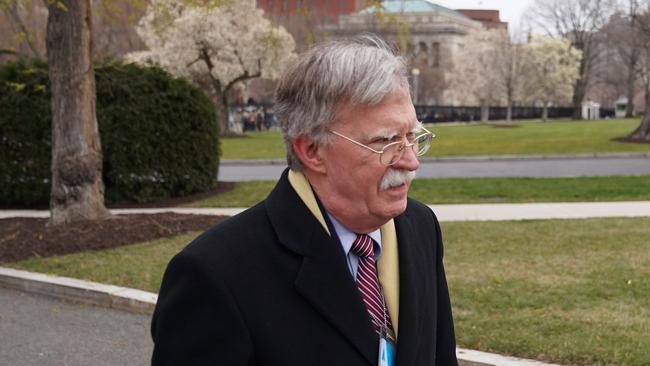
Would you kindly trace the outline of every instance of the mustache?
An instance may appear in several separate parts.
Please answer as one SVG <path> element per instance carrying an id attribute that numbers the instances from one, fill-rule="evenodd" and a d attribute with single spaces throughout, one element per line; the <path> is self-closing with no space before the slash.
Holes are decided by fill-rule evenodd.
<path id="1" fill-rule="evenodd" d="M 392 187 L 399 186 L 403 184 L 410 183 L 414 179 L 416 175 L 415 171 L 404 170 L 400 169 L 389 169 L 385 174 L 382 179 L 380 185 L 380 191 L 386 190 Z"/>

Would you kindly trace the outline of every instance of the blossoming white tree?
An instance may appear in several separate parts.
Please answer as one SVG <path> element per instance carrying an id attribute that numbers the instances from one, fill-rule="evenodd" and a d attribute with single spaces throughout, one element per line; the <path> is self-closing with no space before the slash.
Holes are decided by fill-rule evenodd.
<path id="1" fill-rule="evenodd" d="M 180 2 L 168 0 L 152 0 L 136 30 L 147 46 L 148 50 L 128 54 L 126 59 L 138 63 L 156 63 L 174 75 L 187 77 L 203 87 L 209 88 L 209 93 L 219 101 L 218 107 L 221 117 L 221 132 L 228 135 L 228 107 L 227 98 L 228 92 L 236 83 L 259 77 L 271 79 L 276 78 L 284 65 L 294 57 L 295 42 L 290 34 L 282 27 L 276 27 L 263 17 L 263 11 L 255 7 L 255 2 L 250 0 L 224 1 L 217 5 L 203 5 L 199 2 Z"/>
<path id="2" fill-rule="evenodd" d="M 571 46 L 570 42 L 563 38 L 535 37 L 530 44 L 526 46 L 526 64 L 525 69 L 526 93 L 534 99 L 541 102 L 543 106 L 542 120 L 546 121 L 548 114 L 548 107 L 550 103 L 562 99 L 570 98 L 573 94 L 574 84 L 580 76 L 580 67 L 582 52 Z"/>
<path id="3" fill-rule="evenodd" d="M 511 106 L 518 83 L 519 68 L 520 61 L 517 45 L 513 44 L 505 31 L 496 29 L 490 30 L 481 29 L 468 34 L 463 41 L 463 45 L 456 56 L 453 69 L 449 78 L 450 91 L 457 104 L 470 105 L 481 105 L 481 121 L 484 122 L 488 120 L 490 105 L 505 103 Z"/>

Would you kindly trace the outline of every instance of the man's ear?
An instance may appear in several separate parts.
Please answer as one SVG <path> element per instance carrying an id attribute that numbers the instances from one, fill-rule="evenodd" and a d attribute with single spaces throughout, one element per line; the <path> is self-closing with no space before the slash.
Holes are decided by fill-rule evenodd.
<path id="1" fill-rule="evenodd" d="M 325 173 L 326 169 L 323 163 L 323 146 L 322 146 L 303 135 L 294 139 L 293 144 L 294 151 L 304 167 L 316 172 Z"/>

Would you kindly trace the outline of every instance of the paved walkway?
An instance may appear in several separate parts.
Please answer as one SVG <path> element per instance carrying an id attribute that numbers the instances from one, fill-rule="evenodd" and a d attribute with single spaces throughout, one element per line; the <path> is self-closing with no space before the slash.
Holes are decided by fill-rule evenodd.
<path id="1" fill-rule="evenodd" d="M 71 303 L 40 295 L 4 288 L 0 282 L 0 364 L 16 366 L 35 366 L 39 365 L 56 366 L 80 366 L 84 365 L 103 366 L 127 365 L 132 366 L 149 365 L 153 346 L 149 333 L 150 315 L 141 315 L 78 303 Z"/>
<path id="2" fill-rule="evenodd" d="M 585 202 L 563 203 L 530 203 L 508 204 L 459 204 L 429 205 L 437 215 L 440 221 L 487 221 L 537 219 L 567 219 L 609 217 L 650 217 L 650 201 L 624 201 L 622 202 Z M 114 209 L 110 211 L 117 214 L 173 212 L 187 214 L 218 215 L 233 216 L 246 208 L 152 208 L 150 209 Z M 0 210 L 0 218 L 19 217 L 49 217 L 49 211 L 39 210 Z"/>
<path id="3" fill-rule="evenodd" d="M 607 154 L 549 155 L 535 155 L 485 156 L 422 158 L 418 172 L 418 177 L 424 178 L 503 177 L 578 177 L 583 176 L 642 175 L 650 174 L 650 153 L 611 153 Z M 277 159 L 270 160 L 227 160 L 222 162 L 219 169 L 219 181 L 230 181 L 277 180 L 286 166 L 285 160 Z"/>

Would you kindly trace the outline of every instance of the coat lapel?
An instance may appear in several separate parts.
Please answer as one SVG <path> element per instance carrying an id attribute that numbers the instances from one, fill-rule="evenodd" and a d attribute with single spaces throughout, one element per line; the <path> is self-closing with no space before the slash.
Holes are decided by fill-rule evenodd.
<path id="1" fill-rule="evenodd" d="M 417 353 L 421 338 L 421 315 L 423 311 L 431 311 L 425 306 L 435 306 L 431 304 L 427 304 L 424 296 L 427 292 L 422 286 L 423 280 L 419 279 L 423 274 L 423 258 L 427 258 L 420 251 L 421 239 L 413 225 L 407 209 L 406 213 L 395 218 L 396 229 L 399 245 L 400 293 L 399 321 L 400 321 L 396 361 L 396 365 L 412 365 L 416 362 L 414 357 Z"/>
<path id="2" fill-rule="evenodd" d="M 326 250 L 322 250 L 318 255 L 305 257 L 300 272 L 296 279 L 296 288 L 302 295 L 354 344 L 357 349 L 373 364 L 377 361 L 377 337 L 370 324 L 370 319 L 359 295 L 356 285 L 349 274 L 347 266 L 339 254 L 338 248 L 334 247 L 335 243 L 331 240 L 314 237 L 312 243 L 316 245 L 322 245 Z"/>
<path id="3" fill-rule="evenodd" d="M 303 262 L 295 281 L 296 290 L 358 349 L 371 364 L 376 363 L 378 351 L 377 337 L 370 324 L 370 320 L 355 284 L 351 277 L 344 257 L 338 245 L 328 234 L 300 199 L 289 183 L 286 169 L 279 182 L 266 200 L 266 206 L 269 217 L 281 243 L 291 250 L 303 256 Z"/>

